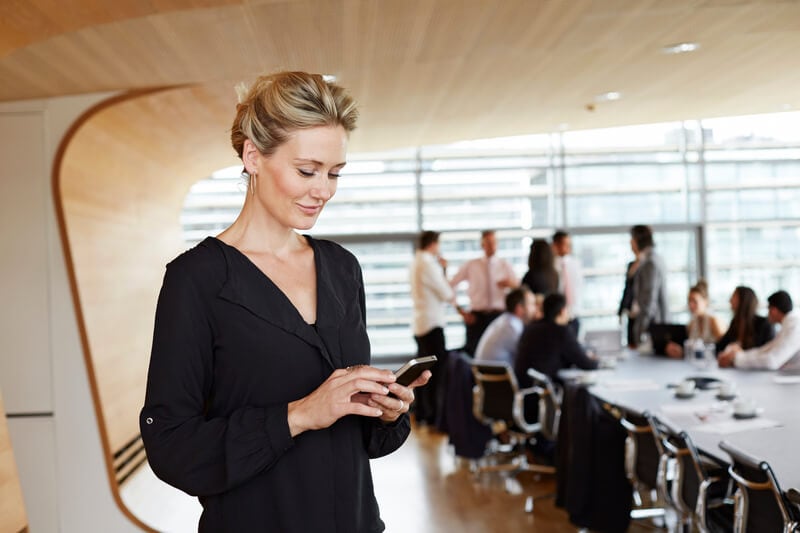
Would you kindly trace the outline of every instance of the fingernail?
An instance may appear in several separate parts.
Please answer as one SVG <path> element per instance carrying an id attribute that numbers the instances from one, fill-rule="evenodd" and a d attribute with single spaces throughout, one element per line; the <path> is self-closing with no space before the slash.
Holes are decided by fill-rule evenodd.
<path id="1" fill-rule="evenodd" d="M 387 387 L 383 387 L 382 389 L 384 394 L 388 394 L 389 393 L 389 389 Z"/>
<path id="2" fill-rule="evenodd" d="M 380 410 L 376 410 L 376 415 L 378 416 L 382 416 L 383 412 Z"/>

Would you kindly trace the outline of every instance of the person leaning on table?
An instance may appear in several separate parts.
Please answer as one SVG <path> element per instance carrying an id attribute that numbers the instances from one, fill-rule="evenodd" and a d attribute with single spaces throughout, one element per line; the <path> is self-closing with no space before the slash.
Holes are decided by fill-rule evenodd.
<path id="1" fill-rule="evenodd" d="M 718 363 L 720 367 L 728 367 L 732 366 L 744 369 L 767 369 L 774 370 L 778 369 L 800 352 L 800 316 L 793 309 L 792 299 L 786 291 L 781 290 L 772 294 L 768 299 L 768 320 L 774 324 L 780 324 L 780 329 L 774 338 L 762 346 L 745 350 L 737 343 L 732 343 L 718 356 Z"/>
<path id="2" fill-rule="evenodd" d="M 248 188 L 241 212 L 232 225 L 216 237 L 209 237 L 168 264 L 158 301 L 145 402 L 140 417 L 140 429 L 150 465 L 160 479 L 200 499 L 203 509 L 198 528 L 200 532 L 349 532 L 376 533 L 384 530 L 373 488 L 369 459 L 389 454 L 401 446 L 409 434 L 408 406 L 414 399 L 413 387 L 423 385 L 431 375 L 427 371 L 408 388 L 398 385 L 392 372 L 370 367 L 370 346 L 365 323 L 365 292 L 357 259 L 338 244 L 298 233 L 311 229 L 334 191 L 345 160 L 348 135 L 355 127 L 357 107 L 345 90 L 315 74 L 285 72 L 258 78 L 238 107 L 231 134 L 232 145 L 243 162 Z M 402 499 L 402 486 L 394 496 Z"/>

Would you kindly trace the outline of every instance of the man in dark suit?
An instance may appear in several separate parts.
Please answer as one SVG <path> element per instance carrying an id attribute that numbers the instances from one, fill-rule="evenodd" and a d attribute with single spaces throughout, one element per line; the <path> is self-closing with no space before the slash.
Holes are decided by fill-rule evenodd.
<path id="1" fill-rule="evenodd" d="M 590 357 L 580 345 L 574 334 L 567 326 L 570 318 L 564 294 L 556 293 L 547 296 L 543 303 L 543 319 L 527 325 L 521 336 L 515 366 L 515 372 L 521 388 L 531 386 L 531 380 L 527 373 L 528 368 L 533 368 L 555 380 L 560 369 L 575 366 L 582 369 L 596 369 L 598 364 L 596 360 Z"/>

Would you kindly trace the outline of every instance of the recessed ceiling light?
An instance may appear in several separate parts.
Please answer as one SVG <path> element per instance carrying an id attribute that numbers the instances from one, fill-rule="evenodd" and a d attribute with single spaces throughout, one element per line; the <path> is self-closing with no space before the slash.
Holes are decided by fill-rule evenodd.
<path id="1" fill-rule="evenodd" d="M 608 91 L 610 92 L 603 93 L 596 96 L 595 99 L 596 102 L 604 102 L 615 101 L 620 99 L 622 95 L 620 92 L 614 91 Z"/>
<path id="2" fill-rule="evenodd" d="M 325 81 L 329 83 L 333 83 L 337 81 L 337 76 L 329 74 L 323 74 L 323 76 L 322 76 Z"/>
<path id="3" fill-rule="evenodd" d="M 666 54 L 678 54 L 687 53 L 695 51 L 700 48 L 700 44 L 695 42 L 682 42 L 664 46 L 661 51 Z"/>

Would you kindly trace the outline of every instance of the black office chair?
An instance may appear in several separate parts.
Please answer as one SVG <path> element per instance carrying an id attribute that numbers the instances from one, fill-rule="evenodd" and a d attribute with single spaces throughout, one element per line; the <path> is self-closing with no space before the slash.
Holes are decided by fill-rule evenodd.
<path id="1" fill-rule="evenodd" d="M 621 424 L 628 434 L 626 445 L 626 473 L 633 487 L 633 493 L 634 507 L 631 511 L 631 518 L 636 520 L 664 517 L 669 503 L 667 499 L 670 491 L 667 476 L 669 468 L 669 463 L 667 459 L 662 459 L 664 453 L 660 443 L 654 433 L 646 416 L 631 412 L 626 412 L 620 419 Z"/>
<path id="2" fill-rule="evenodd" d="M 538 388 L 542 391 L 539 395 L 539 400 L 538 404 L 539 410 L 538 417 L 541 424 L 540 431 L 543 437 L 551 441 L 556 442 L 561 414 L 562 391 L 555 386 L 551 379 L 547 375 L 537 371 L 535 369 L 529 368 L 526 373 L 531 377 L 534 387 Z"/>
<path id="3" fill-rule="evenodd" d="M 503 362 L 473 361 L 471 366 L 476 385 L 473 390 L 473 413 L 478 420 L 492 428 L 494 435 L 505 435 L 509 442 L 503 444 L 498 443 L 496 439 L 488 446 L 487 456 L 474 468 L 476 475 L 485 472 L 502 472 L 513 474 L 524 472 L 533 472 L 543 474 L 555 474 L 555 468 L 548 465 L 530 464 L 527 458 L 526 448 L 528 443 L 534 442 L 536 434 L 543 429 L 539 419 L 532 421 L 526 420 L 524 408 L 526 399 L 534 394 L 541 397 L 547 394 L 546 390 L 536 386 L 524 389 L 520 389 L 514 372 L 508 364 Z M 528 497 L 525 506 L 527 513 L 533 510 L 533 497 Z M 506 478 L 506 489 L 512 491 L 510 482 L 511 478 Z"/>
<path id="4" fill-rule="evenodd" d="M 732 463 L 728 470 L 738 487 L 734 497 L 735 505 L 734 532 L 791 532 L 800 530 L 795 506 L 781 490 L 771 468 L 767 462 L 756 459 L 723 440 L 719 445 L 731 458 Z"/>
<path id="5" fill-rule="evenodd" d="M 732 482 L 724 465 L 705 455 L 701 455 L 686 432 L 679 432 L 653 415 L 645 413 L 654 434 L 660 442 L 665 454 L 673 461 L 674 468 L 671 483 L 667 483 L 666 469 L 659 472 L 660 491 L 669 491 L 667 502 L 672 505 L 677 514 L 681 528 L 690 531 L 695 527 L 703 533 L 731 531 L 733 520 Z"/>

